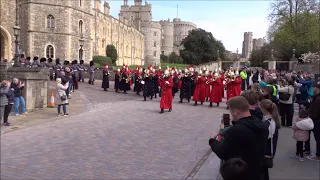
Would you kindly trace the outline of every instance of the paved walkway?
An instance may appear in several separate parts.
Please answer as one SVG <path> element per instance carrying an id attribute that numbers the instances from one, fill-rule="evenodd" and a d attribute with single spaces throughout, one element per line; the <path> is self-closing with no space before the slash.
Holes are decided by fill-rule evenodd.
<path id="1" fill-rule="evenodd" d="M 212 132 L 218 128 L 222 113 L 226 112 L 225 107 L 208 108 L 208 103 L 202 106 L 195 107 L 190 103 L 179 104 L 178 99 L 174 99 L 172 112 L 159 115 L 159 98 L 152 101 L 142 102 L 143 98 L 132 93 L 126 94 L 119 94 L 112 91 L 106 92 L 102 90 L 98 81 L 95 86 L 84 84 L 80 87 L 80 96 L 84 97 L 89 110 L 78 113 L 69 117 L 61 117 L 49 123 L 45 123 L 19 130 L 3 134 L 1 138 L 1 179 L 58 179 L 180 179 L 187 177 L 208 150 L 208 138 Z M 52 111 L 53 118 L 56 112 Z"/>

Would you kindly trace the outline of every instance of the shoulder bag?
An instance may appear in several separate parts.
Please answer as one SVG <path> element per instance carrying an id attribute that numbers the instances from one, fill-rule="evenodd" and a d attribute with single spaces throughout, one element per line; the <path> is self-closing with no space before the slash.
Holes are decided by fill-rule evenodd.
<path id="1" fill-rule="evenodd" d="M 288 88 L 288 92 L 279 92 L 279 99 L 283 101 L 288 101 L 289 100 L 291 95 L 290 96 L 289 89 L 289 85 Z"/>
<path id="2" fill-rule="evenodd" d="M 63 96 L 60 96 L 61 101 L 66 101 L 67 100 L 67 96 L 65 95 L 61 95 Z"/>

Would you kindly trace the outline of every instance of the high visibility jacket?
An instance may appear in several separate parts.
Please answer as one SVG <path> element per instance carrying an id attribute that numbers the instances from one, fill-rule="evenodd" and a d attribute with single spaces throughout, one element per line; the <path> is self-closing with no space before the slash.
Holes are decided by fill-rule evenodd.
<path id="1" fill-rule="evenodd" d="M 242 71 L 241 73 L 240 71 L 240 75 L 241 79 L 247 79 L 247 75 L 246 72 Z"/>
<path id="2" fill-rule="evenodd" d="M 267 86 L 271 86 L 273 89 L 273 94 L 271 95 L 276 96 L 277 96 L 277 90 L 275 86 L 270 84 L 267 84 Z"/>

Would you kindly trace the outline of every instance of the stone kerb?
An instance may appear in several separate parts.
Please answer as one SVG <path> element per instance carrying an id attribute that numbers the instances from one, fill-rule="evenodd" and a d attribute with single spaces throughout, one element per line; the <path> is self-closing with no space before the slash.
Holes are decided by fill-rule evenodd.
<path id="1" fill-rule="evenodd" d="M 12 80 L 13 78 L 17 78 L 23 82 L 24 82 L 25 86 L 25 87 L 22 92 L 24 99 L 25 97 L 26 106 L 26 110 L 29 111 L 33 111 L 39 109 L 41 109 L 47 107 L 48 103 L 48 86 L 49 70 L 45 68 L 16 68 L 12 67 L 7 69 L 7 79 Z"/>

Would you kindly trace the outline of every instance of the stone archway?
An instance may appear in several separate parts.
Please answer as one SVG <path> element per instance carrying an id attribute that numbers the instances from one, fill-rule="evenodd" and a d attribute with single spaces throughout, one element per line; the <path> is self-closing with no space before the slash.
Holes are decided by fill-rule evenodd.
<path id="1" fill-rule="evenodd" d="M 8 61 L 12 60 L 12 42 L 10 33 L 4 28 L 5 27 L 0 26 L 0 59 L 2 60 L 7 59 Z"/>

